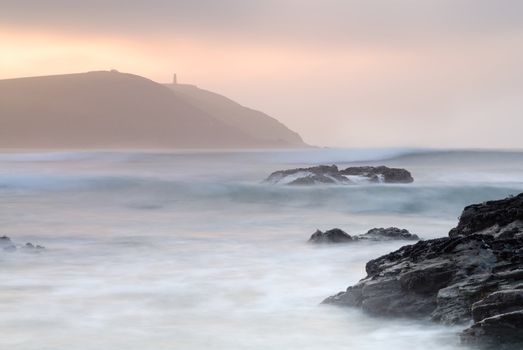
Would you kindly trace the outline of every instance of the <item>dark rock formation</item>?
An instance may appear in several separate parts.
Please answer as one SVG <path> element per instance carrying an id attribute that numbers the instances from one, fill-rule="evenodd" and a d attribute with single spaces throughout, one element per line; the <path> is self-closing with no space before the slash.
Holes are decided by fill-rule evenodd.
<path id="1" fill-rule="evenodd" d="M 390 227 L 388 228 L 374 228 L 370 230 L 366 233 L 358 236 L 359 239 L 382 240 L 418 240 L 420 239 L 416 234 L 411 234 L 408 230 L 404 229 L 400 229 L 396 227 Z"/>
<path id="2" fill-rule="evenodd" d="M 363 167 L 350 167 L 340 171 L 340 174 L 344 175 L 361 176 L 370 178 L 374 182 L 397 183 L 410 183 L 414 181 L 412 176 L 409 171 L 399 168 L 389 168 L 385 166 L 379 166 L 375 167 L 369 166 L 365 166 Z M 382 178 L 384 180 L 379 180 Z"/>
<path id="3" fill-rule="evenodd" d="M 11 251 L 16 250 L 16 246 L 14 245 L 9 237 L 5 236 L 1 236 L 0 239 L 0 249 L 4 250 L 5 251 Z"/>
<path id="4" fill-rule="evenodd" d="M 346 178 L 340 175 L 336 165 L 329 166 L 323 165 L 307 168 L 301 168 L 277 171 L 271 174 L 265 181 L 271 183 L 277 184 L 278 183 L 284 183 L 290 185 L 306 185 L 322 183 L 324 184 L 349 183 L 350 181 Z"/>
<path id="5" fill-rule="evenodd" d="M 413 182 L 412 176 L 407 170 L 398 168 L 389 168 L 384 166 L 374 167 L 350 167 L 340 171 L 336 165 L 327 166 L 323 165 L 314 167 L 275 171 L 264 181 L 273 184 L 302 185 L 325 184 L 353 184 L 365 182 L 370 183 L 408 183 Z"/>
<path id="6" fill-rule="evenodd" d="M 475 322 L 479 322 L 487 318 L 501 314 L 519 310 L 519 309 L 523 308 L 523 289 L 515 289 L 513 290 L 504 290 L 495 292 L 488 295 L 488 296 L 472 305 L 472 317 Z"/>
<path id="7" fill-rule="evenodd" d="M 309 242 L 316 243 L 345 243 L 354 241 L 354 238 L 342 230 L 337 228 L 336 228 L 323 232 L 318 230 L 310 237 Z"/>
<path id="8" fill-rule="evenodd" d="M 359 307 L 372 314 L 390 316 L 430 318 L 435 321 L 452 324 L 474 321 L 474 325 L 462 333 L 463 342 L 486 345 L 505 344 L 511 349 L 522 342 L 523 306 L 522 302 L 523 280 L 523 226 L 520 221 L 523 208 L 523 193 L 515 197 L 466 207 L 456 228 L 451 230 L 448 237 L 423 241 L 403 247 L 398 250 L 368 262 L 366 266 L 367 277 L 345 291 L 326 299 L 323 303 Z"/>
<path id="9" fill-rule="evenodd" d="M 483 348 L 495 349 L 503 349 L 518 350 L 523 349 L 523 311 L 520 306 L 520 310 L 496 315 L 477 322 L 471 327 L 465 330 L 461 335 L 462 342 L 476 345 Z"/>
<path id="10" fill-rule="evenodd" d="M 13 243 L 9 237 L 5 236 L 1 236 L 0 239 L 0 249 L 6 251 L 15 251 L 19 249 L 25 251 L 29 251 L 34 252 L 39 251 L 45 249 L 43 246 L 39 245 L 34 245 L 31 243 L 27 243 L 24 245 L 18 246 Z"/>
<path id="11" fill-rule="evenodd" d="M 509 231 L 511 230 L 515 233 L 520 232 L 523 225 L 523 196 L 521 195 L 509 197 L 501 200 L 490 201 L 480 204 L 476 204 L 465 207 L 459 221 L 458 225 L 449 232 L 449 237 L 464 236 L 474 233 L 483 233 L 498 236 L 501 234 L 512 235 Z"/>
<path id="12" fill-rule="evenodd" d="M 39 245 L 35 245 L 31 243 L 27 243 L 19 248 L 28 251 L 37 251 L 45 249 L 43 246 Z"/>
<path id="13" fill-rule="evenodd" d="M 393 240 L 419 240 L 419 237 L 405 229 L 401 229 L 394 227 L 387 228 L 373 228 L 366 233 L 361 235 L 354 235 L 352 236 L 340 229 L 336 228 L 323 232 L 318 230 L 310 237 L 309 242 L 316 243 L 339 243 L 356 242 L 360 240 L 370 240 L 374 241 Z"/>

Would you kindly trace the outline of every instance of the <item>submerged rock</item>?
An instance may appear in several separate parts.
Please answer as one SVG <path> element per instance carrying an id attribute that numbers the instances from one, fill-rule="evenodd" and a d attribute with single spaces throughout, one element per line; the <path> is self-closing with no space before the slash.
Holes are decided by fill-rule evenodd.
<path id="1" fill-rule="evenodd" d="M 463 332 L 462 338 L 464 342 L 489 346 L 495 344 L 506 344 L 509 349 L 522 341 L 523 301 L 523 229 L 520 221 L 523 208 L 523 193 L 515 197 L 466 207 L 456 228 L 451 230 L 448 237 L 423 241 L 407 246 L 368 262 L 366 266 L 367 277 L 348 289 L 326 299 L 324 303 L 337 305 L 358 307 L 371 314 L 398 317 L 430 318 L 435 321 L 451 324 L 474 322 L 472 326 Z"/>
<path id="2" fill-rule="evenodd" d="M 345 243 L 354 241 L 354 238 L 342 230 L 337 228 L 336 228 L 323 232 L 318 230 L 310 237 L 309 242 L 316 243 Z"/>
<path id="3" fill-rule="evenodd" d="M 419 240 L 420 238 L 415 234 L 411 234 L 408 230 L 395 227 L 390 227 L 388 228 L 374 228 L 370 230 L 366 233 L 358 236 L 359 239 L 380 240 Z"/>
<path id="4" fill-rule="evenodd" d="M 318 230 L 310 237 L 309 242 L 316 243 L 339 243 L 356 242 L 360 240 L 370 240 L 374 241 L 393 240 L 419 240 L 419 237 L 405 229 L 401 229 L 394 227 L 387 228 L 373 228 L 366 233 L 361 235 L 355 235 L 351 236 L 342 230 L 337 228 L 323 232 Z"/>
<path id="5" fill-rule="evenodd" d="M 24 245 L 18 245 L 18 246 L 12 242 L 10 238 L 6 236 L 1 236 L 0 239 L 0 249 L 1 249 L 5 251 L 15 251 L 19 249 L 25 251 L 29 251 L 34 252 L 39 251 L 44 249 L 46 248 L 40 245 L 35 245 L 31 243 L 27 243 Z"/>
<path id="6" fill-rule="evenodd" d="M 365 166 L 363 167 L 350 167 L 340 171 L 340 174 L 346 176 L 361 176 L 366 177 L 370 179 L 374 182 L 397 183 L 410 183 L 414 181 L 414 180 L 410 172 L 405 169 L 399 168 L 391 168 L 384 166 L 379 166 L 375 167 L 371 166 Z"/>
<path id="7" fill-rule="evenodd" d="M 5 251 L 11 251 L 16 250 L 16 247 L 9 237 L 8 237 L 4 235 L 0 237 L 0 249 L 4 250 Z"/>
<path id="8" fill-rule="evenodd" d="M 336 165 L 327 166 L 323 165 L 314 167 L 275 171 L 264 181 L 273 184 L 300 185 L 329 184 L 347 184 L 370 183 L 409 183 L 414 181 L 409 171 L 399 168 L 389 168 L 385 166 L 372 167 L 368 166 L 364 167 L 350 167 L 340 171 Z"/>
<path id="9" fill-rule="evenodd" d="M 36 251 L 45 249 L 46 248 L 40 245 L 34 245 L 31 243 L 26 243 L 25 245 L 21 246 L 21 249 L 29 251 Z"/>

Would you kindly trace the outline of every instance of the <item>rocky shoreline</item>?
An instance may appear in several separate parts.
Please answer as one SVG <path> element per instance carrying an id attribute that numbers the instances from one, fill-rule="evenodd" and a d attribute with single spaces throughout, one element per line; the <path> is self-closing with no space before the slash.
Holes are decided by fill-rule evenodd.
<path id="1" fill-rule="evenodd" d="M 445 324 L 473 324 L 461 333 L 462 342 L 487 348 L 510 349 L 523 349 L 523 193 L 514 197 L 467 206 L 462 213 L 458 225 L 449 232 L 449 237 L 420 241 L 413 245 L 408 245 L 386 255 L 370 261 L 366 265 L 367 276 L 346 290 L 326 299 L 322 303 L 343 306 L 358 307 L 371 314 L 380 316 L 426 318 Z"/>
<path id="2" fill-rule="evenodd" d="M 405 169 L 399 168 L 391 168 L 384 166 L 377 166 L 349 167 L 341 170 L 335 165 L 320 165 L 320 166 L 282 170 L 274 172 L 265 180 L 265 183 L 291 185 L 304 185 L 327 184 L 353 184 L 376 183 L 412 183 L 414 180 L 410 172 Z"/>

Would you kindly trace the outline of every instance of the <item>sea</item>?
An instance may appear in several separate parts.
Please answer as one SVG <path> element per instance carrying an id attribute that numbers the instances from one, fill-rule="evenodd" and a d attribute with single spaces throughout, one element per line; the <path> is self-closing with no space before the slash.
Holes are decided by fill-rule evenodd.
<path id="1" fill-rule="evenodd" d="M 400 227 L 427 239 L 445 236 L 456 224 L 464 206 L 523 193 L 523 150 L 349 149 L 312 148 L 295 150 L 183 150 L 24 151 L 0 150 L 0 236 L 8 235 L 15 244 L 31 243 L 45 246 L 45 250 L 0 251 L 0 349 L 35 350 L 204 350 L 317 350 L 321 349 L 386 350 L 445 350 L 468 349 L 460 344 L 459 333 L 466 325 L 446 326 L 423 320 L 371 317 L 357 309 L 321 305 L 322 300 L 365 278 L 365 263 L 410 242 L 392 241 L 319 246 L 306 242 L 314 231 L 340 228 L 351 234 L 361 234 L 375 227 Z M 291 186 L 269 184 L 263 181 L 273 171 L 322 164 L 343 167 L 362 165 L 383 165 L 408 169 L 416 180 L 411 184 L 378 184 Z"/>

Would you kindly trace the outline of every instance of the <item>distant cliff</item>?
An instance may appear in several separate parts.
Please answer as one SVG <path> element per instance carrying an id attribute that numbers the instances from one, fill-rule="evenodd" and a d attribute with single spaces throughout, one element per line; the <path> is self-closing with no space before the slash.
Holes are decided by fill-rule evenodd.
<path id="1" fill-rule="evenodd" d="M 264 113 L 245 107 L 221 95 L 205 90 L 199 88 L 193 85 L 181 84 L 169 84 L 168 86 L 183 100 L 200 109 L 214 118 L 225 124 L 237 129 L 249 137 L 257 140 L 263 144 L 268 145 L 298 147 L 296 146 L 305 146 L 300 135 L 292 131 L 276 119 L 269 116 Z"/>
<path id="2" fill-rule="evenodd" d="M 0 148 L 270 148 L 307 147 L 298 134 L 292 131 L 276 120 L 262 113 L 244 107 L 222 96 L 188 85 L 163 85 L 139 76 L 111 71 L 100 71 L 87 73 L 0 80 Z"/>

